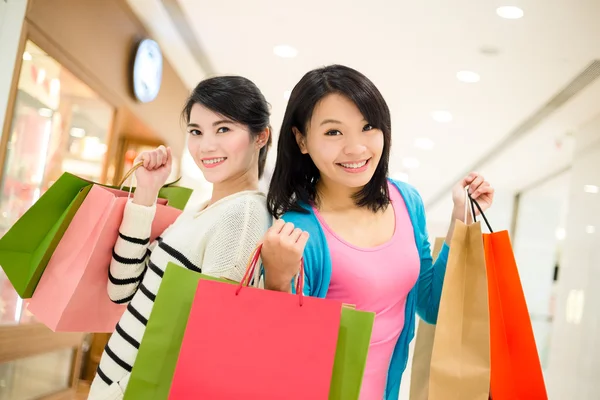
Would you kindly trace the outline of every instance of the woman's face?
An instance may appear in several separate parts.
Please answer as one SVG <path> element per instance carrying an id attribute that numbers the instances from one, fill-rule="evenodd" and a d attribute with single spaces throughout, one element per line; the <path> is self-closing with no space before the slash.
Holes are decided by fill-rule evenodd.
<path id="1" fill-rule="evenodd" d="M 367 184 L 373 176 L 381 158 L 384 145 L 384 137 L 383 132 L 366 121 L 357 106 L 347 97 L 337 94 L 329 94 L 317 103 L 307 127 L 306 137 L 295 129 L 296 139 L 303 154 L 308 154 L 320 172 L 322 182 L 327 185 L 339 185 L 350 188 L 361 188 Z"/>
<path id="2" fill-rule="evenodd" d="M 248 173 L 258 172 L 258 159 L 260 149 L 266 142 L 268 131 L 262 133 L 255 139 L 245 125 L 235 122 L 197 103 L 193 105 L 190 114 L 190 118 L 187 129 L 190 135 L 188 142 L 188 148 L 192 156 L 208 182 L 216 184 L 240 177 Z"/>

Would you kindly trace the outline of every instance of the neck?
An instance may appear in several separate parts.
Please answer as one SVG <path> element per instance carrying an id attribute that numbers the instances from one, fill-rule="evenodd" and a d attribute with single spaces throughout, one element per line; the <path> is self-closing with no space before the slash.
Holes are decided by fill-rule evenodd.
<path id="1" fill-rule="evenodd" d="M 320 211 L 337 211 L 353 209 L 357 209 L 360 207 L 357 206 L 353 197 L 361 188 L 352 188 L 331 182 L 326 179 L 321 178 L 317 184 L 317 197 L 318 207 Z"/>
<path id="2" fill-rule="evenodd" d="M 240 175 L 226 180 L 225 181 L 213 184 L 213 189 L 211 199 L 209 204 L 213 204 L 218 201 L 224 198 L 239 192 L 253 190 L 258 190 L 258 172 L 247 171 Z"/>

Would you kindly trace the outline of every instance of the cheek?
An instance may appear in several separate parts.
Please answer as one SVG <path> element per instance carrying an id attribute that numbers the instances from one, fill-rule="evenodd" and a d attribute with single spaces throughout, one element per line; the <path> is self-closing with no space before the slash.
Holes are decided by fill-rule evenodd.
<path id="1" fill-rule="evenodd" d="M 239 134 L 229 135 L 221 144 L 224 151 L 231 157 L 243 157 L 247 154 L 252 153 L 253 148 L 251 145 L 250 136 L 244 132 Z"/>
<path id="2" fill-rule="evenodd" d="M 384 145 L 384 138 L 383 133 L 380 133 L 380 134 L 372 136 L 369 141 L 369 149 L 372 153 L 377 155 L 379 156 L 382 154 Z"/>
<path id="3" fill-rule="evenodd" d="M 309 140 L 307 144 L 307 148 L 310 156 L 318 167 L 327 165 L 333 163 L 336 159 L 340 151 L 338 144 L 333 141 L 321 140 Z"/>
<path id="4" fill-rule="evenodd" d="M 196 137 L 191 136 L 188 138 L 187 145 L 189 152 L 193 155 L 197 153 L 199 142 Z"/>

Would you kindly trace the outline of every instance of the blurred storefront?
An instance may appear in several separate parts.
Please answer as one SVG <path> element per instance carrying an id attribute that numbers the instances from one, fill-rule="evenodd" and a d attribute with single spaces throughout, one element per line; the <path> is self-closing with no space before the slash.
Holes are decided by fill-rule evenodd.
<path id="1" fill-rule="evenodd" d="M 94 2 L 81 2 L 77 0 L 29 0 L 20 34 L 13 39 L 19 43 L 0 142 L 0 236 L 66 171 L 89 180 L 109 184 L 118 182 L 140 151 L 162 144 L 171 146 L 176 157 L 173 176 L 179 175 L 179 161 L 185 141 L 179 122 L 180 109 L 189 91 L 169 64 L 154 47 L 136 59 L 142 63 L 140 86 L 136 96 L 134 89 L 134 75 L 135 55 L 142 40 L 147 38 L 147 32 L 123 0 L 109 0 Z M 71 398 L 81 372 L 88 378 L 94 373 L 94 365 L 107 335 L 98 336 L 95 341 L 81 334 L 54 334 L 36 322 L 27 310 L 26 303 L 18 297 L 0 270 L 0 399 Z M 141 102 L 145 93 L 159 87 L 157 97 L 148 102 Z"/>

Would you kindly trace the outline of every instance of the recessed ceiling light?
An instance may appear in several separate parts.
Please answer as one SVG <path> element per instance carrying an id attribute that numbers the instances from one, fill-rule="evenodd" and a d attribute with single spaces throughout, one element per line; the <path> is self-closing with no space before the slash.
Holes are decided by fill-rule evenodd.
<path id="1" fill-rule="evenodd" d="M 26 61 L 28 61 L 32 60 L 32 57 L 30 53 L 26 51 L 23 54 L 22 59 Z"/>
<path id="2" fill-rule="evenodd" d="M 407 169 L 415 169 L 419 167 L 420 163 L 418 159 L 412 157 L 408 157 L 403 159 L 403 166 Z"/>
<path id="3" fill-rule="evenodd" d="M 476 83 L 480 81 L 480 75 L 475 72 L 466 70 L 462 71 L 457 72 L 456 76 L 459 81 L 466 83 Z"/>
<path id="4" fill-rule="evenodd" d="M 584 187 L 584 191 L 587 193 L 593 194 L 597 194 L 600 192 L 600 188 L 598 186 L 594 185 L 585 185 Z"/>
<path id="5" fill-rule="evenodd" d="M 434 143 L 431 139 L 427 138 L 416 138 L 414 142 L 414 146 L 421 149 L 426 150 L 430 150 L 434 147 Z"/>
<path id="6" fill-rule="evenodd" d="M 284 98 L 285 100 L 289 100 L 289 99 L 291 95 L 291 90 L 286 90 L 284 93 Z"/>
<path id="7" fill-rule="evenodd" d="M 431 116 L 436 122 L 445 123 L 450 122 L 454 119 L 453 118 L 452 114 L 448 111 L 442 110 L 439 110 L 431 112 Z"/>
<path id="8" fill-rule="evenodd" d="M 565 239 L 566 237 L 566 230 L 563 228 L 557 228 L 555 234 L 557 240 L 561 241 Z"/>
<path id="9" fill-rule="evenodd" d="M 518 7 L 514 6 L 504 6 L 497 8 L 496 12 L 499 16 L 506 19 L 519 19 L 523 17 L 524 13 L 522 9 Z"/>
<path id="10" fill-rule="evenodd" d="M 591 225 L 587 225 L 589 226 L 586 226 L 586 233 L 591 234 L 595 233 L 596 229 L 595 230 L 595 226 Z"/>
<path id="11" fill-rule="evenodd" d="M 278 45 L 273 48 L 273 50 L 274 54 L 282 58 L 293 58 L 297 56 L 298 52 L 298 50 L 288 45 Z"/>
<path id="12" fill-rule="evenodd" d="M 400 172 L 392 174 L 392 179 L 393 179 L 404 182 L 408 182 L 409 178 L 407 173 L 405 172 Z"/>

